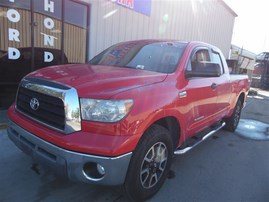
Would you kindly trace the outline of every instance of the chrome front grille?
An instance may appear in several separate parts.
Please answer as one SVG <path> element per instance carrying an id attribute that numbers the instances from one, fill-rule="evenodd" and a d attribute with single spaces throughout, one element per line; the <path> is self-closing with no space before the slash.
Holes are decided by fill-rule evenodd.
<path id="1" fill-rule="evenodd" d="M 22 80 L 18 90 L 16 104 L 16 109 L 28 117 L 42 124 L 52 128 L 63 132 L 67 134 L 70 133 L 81 130 L 80 117 L 79 102 L 77 92 L 74 88 L 71 88 L 58 83 L 43 79 L 31 78 L 27 78 Z"/>
<path id="2" fill-rule="evenodd" d="M 17 105 L 17 109 L 24 113 L 41 122 L 61 130 L 64 130 L 65 122 L 65 115 L 64 104 L 62 100 L 58 98 L 47 95 L 37 92 L 28 89 L 23 87 L 20 87 L 18 93 Z M 33 98 L 37 99 L 38 103 L 39 101 L 39 106 L 37 110 L 33 110 L 30 105 L 30 103 Z"/>

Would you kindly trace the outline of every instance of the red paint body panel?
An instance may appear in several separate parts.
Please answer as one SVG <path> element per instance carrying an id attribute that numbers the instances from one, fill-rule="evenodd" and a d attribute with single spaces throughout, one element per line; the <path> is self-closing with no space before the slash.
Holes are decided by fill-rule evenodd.
<path id="1" fill-rule="evenodd" d="M 88 64 L 69 64 L 67 65 L 55 66 L 46 68 L 30 73 L 29 76 L 51 80 L 71 86 L 77 89 L 79 97 L 90 98 L 105 99 L 109 99 L 112 95 L 135 88 L 150 84 L 161 82 L 165 79 L 167 75 L 159 73 L 139 70 L 135 69 L 117 67 L 113 66 L 95 66 Z"/>
<path id="2" fill-rule="evenodd" d="M 127 153 L 134 150 L 139 140 L 144 133 L 153 123 L 162 118 L 169 117 L 174 117 L 180 125 L 181 130 L 178 145 L 179 146 L 187 139 L 203 129 L 224 118 L 231 116 L 236 103 L 240 95 L 243 95 L 245 100 L 249 88 L 248 77 L 231 77 L 223 55 L 220 53 L 222 58 L 224 73 L 220 77 L 191 79 L 186 79 L 185 75 L 185 71 L 192 53 L 197 47 L 205 47 L 217 49 L 210 45 L 198 42 L 190 42 L 185 49 L 179 62 L 175 72 L 169 74 L 146 71 L 138 69 L 131 69 L 118 67 L 102 66 L 98 66 L 86 64 L 67 65 L 50 67 L 32 73 L 28 76 L 43 78 L 55 81 L 73 87 L 77 90 L 79 97 L 87 98 L 108 99 L 133 99 L 134 104 L 130 112 L 124 119 L 117 123 L 101 123 L 86 121 L 82 121 L 82 130 L 68 135 L 64 135 L 52 129 L 41 125 L 17 112 L 13 105 L 8 112 L 9 118 L 14 122 L 28 131 L 45 140 L 60 147 L 74 151 L 90 154 L 106 156 L 115 156 Z M 180 92 L 186 92 L 186 97 L 180 97 Z M 216 89 L 210 88 L 213 83 L 217 85 Z"/>

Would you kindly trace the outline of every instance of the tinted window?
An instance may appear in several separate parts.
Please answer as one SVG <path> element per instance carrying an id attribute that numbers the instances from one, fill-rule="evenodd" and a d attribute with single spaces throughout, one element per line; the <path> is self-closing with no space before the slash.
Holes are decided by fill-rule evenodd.
<path id="1" fill-rule="evenodd" d="M 1 0 L 0 5 L 14 7 L 12 8 L 17 8 L 30 9 L 30 0 L 19 0 L 21 1 L 16 1 L 12 2 L 8 1 L 2 1 Z"/>
<path id="2" fill-rule="evenodd" d="M 214 52 L 214 54 L 210 54 L 213 53 L 206 48 L 202 48 L 197 50 L 193 52 L 187 66 L 186 74 L 188 78 L 193 77 L 212 77 L 219 76 L 223 73 L 221 60 L 219 54 Z"/>
<path id="3" fill-rule="evenodd" d="M 132 42 L 130 43 L 122 43 L 111 47 L 101 53 L 94 58 L 89 62 L 91 64 L 100 65 L 119 66 L 131 68 L 141 69 L 145 70 L 166 73 L 170 73 L 174 72 L 176 68 L 180 58 L 186 46 L 186 43 L 172 42 L 158 42 L 154 43 L 136 42 Z"/>
<path id="4" fill-rule="evenodd" d="M 80 27 L 85 28 L 87 27 L 87 15 L 88 9 L 87 11 L 87 6 L 85 5 L 70 1 L 66 1 L 65 6 L 65 22 L 67 22 L 76 25 Z"/>
<path id="5" fill-rule="evenodd" d="M 63 18 L 62 17 L 62 1 L 52 1 L 52 0 L 47 2 L 48 4 L 47 6 L 46 3 L 44 0 L 35 0 L 33 1 L 34 5 L 34 8 L 36 12 L 41 13 L 45 15 L 49 16 L 59 19 Z M 46 12 L 45 7 L 48 7 Z"/>
<path id="6" fill-rule="evenodd" d="M 191 60 L 188 64 L 187 69 L 187 71 L 192 71 L 193 68 L 192 67 L 194 64 L 202 62 L 210 62 L 210 58 L 209 54 L 208 49 L 199 49 L 201 50 L 197 50 L 196 53 L 195 51 L 191 58 Z"/>
<path id="7" fill-rule="evenodd" d="M 208 61 L 209 63 L 210 59 L 208 50 L 198 50 L 193 56 L 192 58 L 192 62 L 203 62 Z"/>
<path id="8" fill-rule="evenodd" d="M 222 73 L 223 75 L 224 69 L 223 71 L 223 66 L 221 58 L 219 54 L 220 53 L 214 52 L 212 52 L 212 62 L 218 64 L 219 64 L 220 68 L 221 75 Z"/>

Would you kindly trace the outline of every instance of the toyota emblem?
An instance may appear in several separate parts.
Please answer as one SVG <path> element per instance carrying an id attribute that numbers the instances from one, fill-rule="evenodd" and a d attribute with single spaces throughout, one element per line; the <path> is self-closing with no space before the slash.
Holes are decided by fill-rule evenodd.
<path id="1" fill-rule="evenodd" d="M 30 105 L 31 109 L 36 111 L 39 107 L 39 103 L 38 99 L 34 98 L 33 97 L 30 101 Z"/>

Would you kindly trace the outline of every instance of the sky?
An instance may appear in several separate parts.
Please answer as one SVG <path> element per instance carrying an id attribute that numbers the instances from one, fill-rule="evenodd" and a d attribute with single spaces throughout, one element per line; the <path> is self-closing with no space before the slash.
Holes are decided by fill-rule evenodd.
<path id="1" fill-rule="evenodd" d="M 247 50 L 257 54 L 263 52 L 269 52 L 269 0 L 224 0 L 235 12 L 239 16 L 235 18 L 234 30 L 233 31 L 232 44 L 242 47 Z"/>

